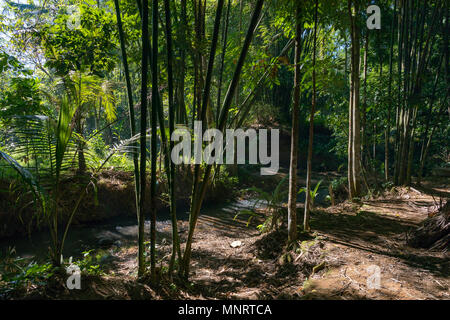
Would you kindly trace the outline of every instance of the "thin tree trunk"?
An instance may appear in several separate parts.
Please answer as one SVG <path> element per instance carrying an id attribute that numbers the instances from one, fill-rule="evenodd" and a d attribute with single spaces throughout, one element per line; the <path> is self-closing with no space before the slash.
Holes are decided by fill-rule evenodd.
<path id="1" fill-rule="evenodd" d="M 170 156 L 164 122 L 164 115 L 162 101 L 159 95 L 158 84 L 158 71 L 157 67 L 158 39 L 158 0 L 153 0 L 152 5 L 152 33 L 153 49 L 148 36 L 145 38 L 146 42 L 148 64 L 150 65 L 152 78 L 152 107 L 150 119 L 151 123 L 151 184 L 150 188 L 151 198 L 150 240 L 151 277 L 152 282 L 156 282 L 156 251 L 155 247 L 156 235 L 156 187 L 157 159 L 158 153 L 156 148 L 157 138 L 157 125 L 159 121 L 160 128 L 162 149 L 160 154 L 164 156 L 164 160 L 167 177 L 170 185 Z M 143 12 L 141 6 L 140 0 L 137 0 L 142 22 L 143 20 Z"/>
<path id="2" fill-rule="evenodd" d="M 239 41 L 238 43 L 239 47 L 241 46 L 242 42 L 242 24 L 243 6 L 243 0 L 239 0 L 239 28 L 238 32 L 239 38 L 238 36 Z M 237 87 L 235 95 L 235 105 L 238 106 L 240 102 L 239 100 L 240 96 L 240 84 L 238 81 L 237 86 Z"/>
<path id="3" fill-rule="evenodd" d="M 366 31 L 364 43 L 364 52 L 363 65 L 364 63 L 363 69 L 364 79 L 363 86 L 364 84 L 363 93 L 363 103 L 361 111 L 362 111 L 361 131 L 362 139 L 361 149 L 362 157 L 362 161 L 363 165 L 367 167 L 367 159 L 366 154 L 368 154 L 367 137 L 367 82 L 368 60 L 369 33 L 368 28 Z"/>
<path id="4" fill-rule="evenodd" d="M 397 66 L 398 70 L 397 91 L 396 121 L 395 149 L 394 172 L 394 184 L 398 184 L 399 167 L 400 141 L 400 134 L 401 124 L 400 126 L 401 118 L 401 92 L 402 72 L 403 66 L 402 64 L 403 46 L 404 22 L 403 24 L 404 0 L 399 0 L 398 25 L 398 53 Z"/>
<path id="5" fill-rule="evenodd" d="M 181 0 L 181 11 L 180 16 L 181 22 L 181 26 L 180 28 L 181 32 L 180 40 L 181 38 L 180 53 L 180 68 L 179 82 L 177 88 L 178 93 L 177 96 L 178 123 L 183 123 L 187 125 L 187 113 L 185 103 L 184 93 L 185 87 L 186 59 L 186 50 L 187 46 L 186 35 L 186 29 L 188 29 L 187 16 L 186 4 L 186 0 Z"/>
<path id="6" fill-rule="evenodd" d="M 206 125 L 206 110 L 208 101 L 210 96 L 210 92 L 213 68 L 217 45 L 221 18 L 224 0 L 219 0 L 216 11 L 216 15 L 214 25 L 213 36 L 210 53 L 203 95 L 200 107 L 201 112 L 199 115 L 203 125 L 202 129 L 204 132 Z M 200 182 L 200 176 L 201 172 L 199 164 L 196 164 L 194 171 L 194 182 L 191 199 L 191 209 L 189 221 L 189 228 L 190 232 L 186 244 L 185 252 L 183 258 L 183 263 L 182 270 L 186 279 L 188 277 L 191 247 L 192 238 L 198 213 L 196 212 L 197 204 L 198 189 Z"/>
<path id="7" fill-rule="evenodd" d="M 75 124 L 76 132 L 83 138 L 83 107 L 81 95 L 82 85 L 82 74 L 79 70 L 78 93 L 78 107 L 75 114 Z M 79 139 L 78 144 L 78 174 L 83 175 L 86 171 L 86 162 L 84 152 L 84 143 L 82 139 Z"/>
<path id="8" fill-rule="evenodd" d="M 297 201 L 297 176 L 298 154 L 299 119 L 300 99 L 300 85 L 301 81 L 300 72 L 301 42 L 301 36 L 302 32 L 301 23 L 301 14 L 300 5 L 297 3 L 296 14 L 296 23 L 295 46 L 295 55 L 294 62 L 295 66 L 294 71 L 294 91 L 292 111 L 291 149 L 290 160 L 289 185 L 288 212 L 288 242 L 290 243 L 297 240 L 297 211 L 296 207 Z"/>
<path id="9" fill-rule="evenodd" d="M 354 89 L 354 84 L 352 80 L 353 77 L 351 71 L 353 69 L 352 65 L 353 57 L 353 50 L 351 46 L 350 51 L 350 86 L 349 105 L 348 118 L 349 116 L 348 123 L 349 124 L 348 131 L 348 174 L 347 173 L 348 182 L 349 200 L 353 199 L 355 192 L 354 188 L 353 175 L 353 159 L 352 155 L 354 146 L 353 145 L 353 111 L 352 113 L 353 107 Z M 352 42 L 353 36 L 353 28 L 352 25 L 350 30 L 351 36 L 350 44 Z M 349 11 L 351 17 L 351 5 L 349 1 Z"/>
<path id="10" fill-rule="evenodd" d="M 306 191 L 306 198 L 304 212 L 304 230 L 308 232 L 310 231 L 310 226 L 309 222 L 310 218 L 310 212 L 314 199 L 311 198 L 311 185 L 312 163 L 313 148 L 314 126 L 314 118 L 316 107 L 316 55 L 318 19 L 318 0 L 316 0 L 315 6 L 314 21 L 314 42 L 313 46 L 312 79 L 312 103 L 310 112 L 309 137 L 308 151 L 307 168 Z"/>
<path id="11" fill-rule="evenodd" d="M 443 112 L 446 105 L 448 105 L 447 99 L 450 91 L 449 80 L 450 82 L 449 53 L 449 45 L 448 36 L 449 32 L 448 27 L 448 23 L 449 15 L 447 10 L 446 16 L 445 23 L 442 27 L 443 51 L 440 61 L 438 65 L 438 69 L 433 89 L 430 105 L 429 114 L 429 118 L 427 121 L 427 127 L 424 134 L 424 139 L 421 152 L 419 173 L 418 176 L 418 181 L 420 184 L 423 174 L 423 170 L 424 166 L 427 156 L 429 147 L 431 143 L 431 140 L 437 126 L 437 122 L 433 127 L 426 143 L 425 142 L 428 134 L 429 126 L 431 119 L 432 108 L 434 103 L 435 96 L 435 92 L 440 73 L 442 62 L 444 62 L 445 72 L 445 81 L 447 85 L 447 91 L 445 97 L 437 115 L 437 119 L 439 119 Z M 448 111 L 450 117 L 450 108 Z"/>
<path id="12" fill-rule="evenodd" d="M 220 68 L 219 75 L 218 91 L 217 96 L 217 103 L 216 118 L 215 120 L 217 125 L 219 119 L 221 103 L 221 97 L 222 87 L 223 77 L 224 67 L 225 57 L 227 45 L 228 25 L 229 25 L 229 16 L 231 5 L 231 0 L 228 0 L 227 12 L 226 14 L 225 25 L 223 29 L 223 34 L 222 36 L 223 40 L 222 51 Z"/>
<path id="13" fill-rule="evenodd" d="M 351 84 L 350 115 L 349 140 L 350 138 L 349 149 L 349 172 L 350 199 L 360 196 L 361 188 L 361 144 L 359 99 L 360 87 L 360 78 L 359 74 L 360 68 L 360 31 L 356 20 L 359 11 L 359 7 L 357 1 L 352 7 L 352 1 L 348 0 L 348 7 L 351 24 L 351 53 Z M 353 13 L 353 6 L 354 8 L 355 16 Z"/>
<path id="14" fill-rule="evenodd" d="M 414 8 L 409 1 L 405 1 L 404 16 L 404 31 L 405 35 L 403 49 L 404 49 L 403 58 L 404 70 L 403 95 L 402 108 L 400 116 L 401 121 L 399 125 L 400 130 L 398 163 L 396 165 L 398 169 L 395 180 L 396 184 L 408 184 L 411 182 L 412 164 L 412 157 L 414 145 L 414 138 L 418 105 L 414 98 L 420 95 L 422 88 L 423 77 L 430 59 L 432 50 L 436 23 L 441 20 L 443 11 L 441 9 L 441 1 L 436 2 L 432 13 L 430 22 L 428 26 L 428 32 L 422 48 L 426 12 L 420 15 L 420 11 L 414 21 L 413 16 Z"/>
<path id="15" fill-rule="evenodd" d="M 171 20 L 170 4 L 169 0 L 164 0 L 165 11 L 166 29 L 167 55 L 168 84 L 169 96 L 169 136 L 171 136 L 175 129 L 175 110 L 173 93 L 174 89 L 173 80 L 173 60 L 172 37 L 171 31 L 172 27 Z M 169 277 L 172 277 L 172 274 L 176 255 L 178 254 L 179 262 L 181 259 L 181 252 L 179 240 L 177 224 L 176 205 L 175 182 L 175 166 L 172 160 L 170 162 L 170 179 L 169 184 L 170 204 L 170 208 L 172 227 L 172 255 L 169 264 Z M 171 153 L 175 143 L 170 139 L 169 154 Z"/>
<path id="16" fill-rule="evenodd" d="M 114 0 L 116 12 L 121 50 L 122 62 L 124 69 L 127 90 L 129 117 L 131 135 L 133 138 L 136 134 L 135 114 L 134 110 L 133 95 L 132 91 L 130 75 L 128 66 L 126 50 L 121 18 L 120 11 L 119 2 L 118 0 Z M 135 187 L 136 209 L 137 217 L 139 220 L 139 189 L 140 185 L 139 178 L 139 167 L 137 150 L 133 152 L 134 177 L 135 183 Z M 133 147 L 137 148 L 137 144 L 133 144 Z"/>
<path id="17" fill-rule="evenodd" d="M 394 0 L 394 8 L 393 17 L 391 25 L 390 53 L 389 60 L 389 68 L 388 91 L 388 97 L 389 101 L 388 104 L 388 109 L 387 122 L 385 134 L 385 163 L 384 168 L 385 166 L 385 181 L 388 181 L 389 177 L 389 140 L 390 134 L 391 114 L 392 110 L 393 100 L 391 96 L 392 92 L 392 83 L 393 61 L 394 37 L 397 6 L 397 0 Z"/>
<path id="18" fill-rule="evenodd" d="M 150 238 L 150 245 L 151 279 L 152 283 L 156 285 L 156 214 L 156 182 L 157 178 L 156 173 L 157 149 L 156 147 L 157 139 L 157 118 L 159 105 L 158 90 L 157 56 L 158 54 L 158 0 L 152 0 L 152 44 L 153 48 L 152 59 L 152 99 L 151 122 L 151 180 L 150 184 L 151 202 Z"/>
<path id="19" fill-rule="evenodd" d="M 140 203 L 139 207 L 138 232 L 138 276 L 142 277 L 145 271 L 145 262 L 144 253 L 145 249 L 144 240 L 145 231 L 144 233 L 145 217 L 144 206 L 146 187 L 146 146 L 147 138 L 146 140 L 147 122 L 147 96 L 148 68 L 148 56 L 149 52 L 148 43 L 148 0 L 142 0 L 142 34 L 141 38 L 142 42 L 142 48 L 141 67 L 142 71 L 141 80 L 141 103 L 140 152 L 140 194 L 139 199 Z"/>

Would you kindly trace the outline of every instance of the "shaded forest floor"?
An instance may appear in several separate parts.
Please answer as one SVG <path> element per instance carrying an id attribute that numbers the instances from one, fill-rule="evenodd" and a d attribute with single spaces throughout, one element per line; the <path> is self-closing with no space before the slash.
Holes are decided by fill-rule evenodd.
<path id="1" fill-rule="evenodd" d="M 226 217 L 202 216 L 193 250 L 194 263 L 192 280 L 198 288 L 197 295 L 186 295 L 190 298 L 287 299 L 450 299 L 450 255 L 446 253 L 411 248 L 406 245 L 406 230 L 415 227 L 437 209 L 438 193 L 449 196 L 450 188 L 427 189 L 428 194 L 414 189 L 407 190 L 403 188 L 385 196 L 364 202 L 360 205 L 346 203 L 326 208 L 317 208 L 312 217 L 312 227 L 315 232 L 314 237 L 303 239 L 300 252 L 290 252 L 291 259 L 286 259 L 282 245 L 288 236 L 282 231 L 261 235 L 252 227 L 246 228 L 242 221 L 233 223 Z M 369 266 L 379 266 L 381 273 L 380 289 L 367 289 L 367 280 L 371 273 Z M 240 240 L 243 246 L 236 248 L 231 247 L 231 242 Z"/>
<path id="2" fill-rule="evenodd" d="M 261 234 L 256 227 L 261 221 L 255 220 L 247 227 L 245 218 L 233 219 L 240 208 L 236 203 L 218 210 L 209 210 L 200 216 L 194 239 L 190 283 L 167 284 L 163 276 L 161 288 L 154 290 L 146 285 L 136 283 L 137 265 L 136 257 L 137 249 L 135 242 L 110 249 L 110 255 L 102 268 L 106 271 L 100 276 L 82 276 L 82 290 L 59 290 L 57 284 L 50 285 L 44 290 L 36 289 L 23 294 L 22 298 L 95 299 L 450 299 L 450 256 L 448 252 L 412 248 L 406 245 L 407 231 L 418 226 L 421 222 L 438 210 L 440 199 L 450 199 L 450 185 L 434 180 L 432 186 L 428 183 L 419 188 L 395 188 L 378 197 L 363 201 L 359 204 L 344 202 L 334 206 L 323 207 L 319 206 L 313 211 L 311 219 L 312 235 L 301 234 L 297 249 L 286 251 L 284 246 L 287 235 L 284 227 L 269 233 Z M 157 225 L 160 268 L 167 263 L 171 249 L 171 224 Z M 367 281 L 378 266 L 381 278 L 380 288 L 369 289 Z M 179 227 L 182 244 L 187 236 L 188 221 L 179 221 Z M 303 203 L 298 203 L 299 222 L 303 217 Z"/>

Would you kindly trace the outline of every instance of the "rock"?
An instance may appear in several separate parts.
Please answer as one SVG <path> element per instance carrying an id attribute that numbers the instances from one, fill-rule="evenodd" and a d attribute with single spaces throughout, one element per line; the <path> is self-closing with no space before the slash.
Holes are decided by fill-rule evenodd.
<path id="1" fill-rule="evenodd" d="M 115 233 L 110 231 L 104 231 L 97 235 L 97 237 L 99 245 L 104 246 L 108 246 L 115 245 L 116 242 L 122 238 L 121 235 Z"/>
<path id="2" fill-rule="evenodd" d="M 238 241 L 233 241 L 230 245 L 231 247 L 236 248 L 242 246 L 242 242 L 237 240 Z"/>
<path id="3" fill-rule="evenodd" d="M 112 255 L 108 254 L 109 255 L 102 256 L 99 261 L 99 262 L 101 265 L 105 265 L 110 264 L 118 260 L 118 258 Z"/>

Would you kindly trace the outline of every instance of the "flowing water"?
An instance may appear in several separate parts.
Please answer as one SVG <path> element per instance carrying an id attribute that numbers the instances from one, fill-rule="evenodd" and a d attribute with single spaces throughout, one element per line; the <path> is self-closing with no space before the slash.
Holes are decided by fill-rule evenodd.
<path id="1" fill-rule="evenodd" d="M 137 243 L 138 232 L 137 219 L 131 216 L 119 216 L 98 223 L 86 225 L 72 225 L 68 233 L 65 244 L 63 254 L 65 258 L 71 257 L 76 258 L 81 257 L 84 251 L 101 248 L 107 248 L 113 246 L 121 246 Z M 45 261 L 48 257 L 49 247 L 51 246 L 50 233 L 47 231 L 37 231 L 28 236 L 17 236 L 0 240 L 0 250 L 1 254 L 0 259 L 9 249 L 15 247 L 16 255 L 25 258 L 31 258 L 37 261 Z M 220 216 L 231 220 L 240 210 L 253 208 L 255 201 L 245 200 L 239 200 L 229 204 L 212 205 L 206 206 L 201 212 L 201 216 Z M 171 223 L 168 210 L 161 210 L 157 212 L 157 222 L 156 227 L 158 240 L 166 239 L 171 240 Z M 177 213 L 179 220 L 188 220 L 188 211 L 179 209 Z M 148 234 L 150 227 L 150 221 L 145 221 L 145 230 Z"/>

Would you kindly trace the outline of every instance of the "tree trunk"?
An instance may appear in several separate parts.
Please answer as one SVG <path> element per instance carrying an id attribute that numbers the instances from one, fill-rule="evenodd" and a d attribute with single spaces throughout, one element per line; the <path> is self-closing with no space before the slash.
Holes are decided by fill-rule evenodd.
<path id="1" fill-rule="evenodd" d="M 215 118 L 216 124 L 217 124 L 219 120 L 220 111 L 221 107 L 221 96 L 222 88 L 223 76 L 224 68 L 225 56 L 227 45 L 228 28 L 229 22 L 229 16 L 231 5 L 231 0 L 228 0 L 227 13 L 226 12 L 225 24 L 222 35 L 223 41 L 221 58 L 219 74 L 218 91 L 217 95 L 217 99 L 216 120 Z"/>
<path id="2" fill-rule="evenodd" d="M 158 0 L 152 0 L 152 41 L 153 51 L 152 58 L 153 58 L 151 67 L 152 69 L 152 99 L 151 122 L 151 180 L 150 184 L 151 202 L 150 238 L 150 245 L 151 279 L 152 283 L 156 285 L 156 214 L 156 182 L 157 178 L 156 173 L 157 149 L 157 121 L 159 102 L 157 62 L 158 48 Z"/>
<path id="3" fill-rule="evenodd" d="M 369 154 L 367 142 L 367 113 L 367 82 L 368 60 L 368 56 L 369 34 L 369 30 L 366 30 L 364 43 L 364 47 L 363 70 L 364 77 L 363 86 L 364 84 L 363 93 L 363 103 L 361 111 L 362 111 L 361 133 L 362 137 L 361 151 L 362 157 L 362 162 L 366 169 L 367 168 L 368 160 L 366 155 Z"/>
<path id="4" fill-rule="evenodd" d="M 301 79 L 300 74 L 301 40 L 302 29 L 301 26 L 301 13 L 300 6 L 298 3 L 296 10 L 296 23 L 295 46 L 295 55 L 294 62 L 295 66 L 294 71 L 294 91 L 292 111 L 291 149 L 290 160 L 289 185 L 288 212 L 288 241 L 289 243 L 297 239 L 297 213 L 296 209 L 297 197 L 297 177 L 298 147 L 299 125 L 300 83 Z"/>
<path id="5" fill-rule="evenodd" d="M 385 163 L 384 165 L 385 169 L 384 174 L 385 172 L 385 181 L 388 181 L 389 177 L 389 141 L 390 133 L 391 115 L 393 103 L 393 100 L 391 96 L 392 92 L 392 83 L 393 61 L 394 38 L 395 30 L 395 25 L 397 6 L 397 0 L 394 0 L 394 8 L 393 17 L 391 25 L 390 53 L 389 60 L 389 68 L 388 91 L 388 108 L 387 123 L 385 133 Z"/>
<path id="6" fill-rule="evenodd" d="M 351 89 L 349 109 L 350 114 L 349 129 L 349 180 L 350 200 L 356 197 L 360 197 L 361 189 L 361 149 L 360 116 L 359 104 L 360 84 L 360 31 L 357 19 L 359 8 L 357 1 L 353 6 L 351 0 L 348 0 L 348 7 L 351 24 Z"/>
<path id="7" fill-rule="evenodd" d="M 212 79 L 212 74 L 218 39 L 221 18 L 224 0 L 219 0 L 217 7 L 214 25 L 213 36 L 210 53 L 203 95 L 201 105 L 199 104 L 201 112 L 199 115 L 203 125 L 202 130 L 206 130 L 206 113 L 207 105 L 210 95 L 210 91 Z M 196 163 L 194 173 L 194 185 L 192 190 L 191 203 L 191 209 L 189 223 L 189 232 L 184 254 L 183 259 L 183 263 L 182 270 L 186 279 L 188 277 L 191 248 L 193 233 L 200 208 L 198 204 L 202 200 L 198 200 L 198 191 L 199 189 L 201 169 L 199 164 Z M 207 184 L 207 180 L 203 179 L 203 184 Z"/>
<path id="8" fill-rule="evenodd" d="M 170 4 L 169 0 L 164 0 L 166 25 L 167 58 L 168 81 L 169 99 L 169 136 L 171 136 L 175 129 L 175 112 L 173 92 L 174 92 L 173 77 L 173 60 L 172 37 L 171 31 L 172 27 L 171 20 Z M 175 166 L 172 160 L 170 163 L 170 177 L 169 186 L 170 208 L 172 227 L 172 253 L 169 265 L 169 277 L 172 277 L 172 275 L 176 254 L 181 262 L 181 252 L 179 240 L 177 224 L 176 205 L 175 182 Z M 175 143 L 170 139 L 169 154 L 170 156 Z"/>
<path id="9" fill-rule="evenodd" d="M 314 21 L 314 41 L 313 45 L 312 80 L 312 103 L 310 112 L 309 137 L 307 167 L 306 192 L 306 196 L 304 212 L 304 230 L 308 232 L 310 231 L 310 226 L 309 222 L 310 218 L 310 211 L 312 208 L 312 204 L 315 200 L 311 198 L 311 184 L 312 162 L 313 148 L 314 126 L 314 118 L 316 107 L 316 51 L 318 20 L 318 0 L 316 0 L 315 6 Z"/>
<path id="10" fill-rule="evenodd" d="M 118 0 L 114 0 L 118 27 L 120 44 L 121 48 L 122 64 L 123 64 L 126 82 L 128 102 L 129 118 L 130 129 L 132 138 L 137 134 L 136 129 L 134 108 L 133 97 L 130 75 L 128 66 L 126 50 L 121 18 L 120 11 L 119 2 Z M 139 171 L 138 154 L 135 152 L 133 152 L 134 177 L 135 183 L 135 187 L 136 209 L 137 217 L 139 220 L 139 189 L 140 185 L 139 178 Z M 137 144 L 133 144 L 134 147 L 137 148 Z"/>
<path id="11" fill-rule="evenodd" d="M 147 96 L 148 68 L 148 56 L 149 52 L 148 31 L 148 0 L 142 0 L 142 19 L 141 17 L 142 33 L 141 37 L 142 45 L 141 67 L 142 71 L 141 76 L 141 109 L 140 132 L 140 186 L 138 230 L 138 276 L 143 276 L 145 269 L 145 262 L 144 253 L 145 249 L 144 240 L 145 231 L 144 233 L 145 218 L 144 205 L 146 189 L 146 146 L 147 138 L 146 140 L 147 122 Z"/>

